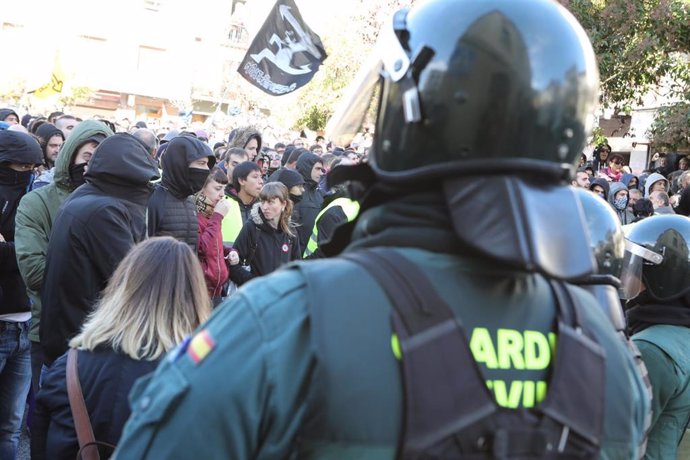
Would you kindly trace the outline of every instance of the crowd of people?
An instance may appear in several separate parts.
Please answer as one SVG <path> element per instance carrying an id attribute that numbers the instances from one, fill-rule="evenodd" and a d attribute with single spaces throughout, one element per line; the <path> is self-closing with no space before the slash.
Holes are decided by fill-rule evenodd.
<path id="1" fill-rule="evenodd" d="M 0 185 L 2 192 L 2 234 L 3 260 L 1 321 L 3 325 L 2 422 L 0 458 L 14 458 L 28 395 L 33 457 L 52 458 L 72 455 L 79 450 L 66 398 L 65 370 L 68 351 L 77 347 L 83 356 L 79 366 L 87 406 L 98 405 L 102 420 L 92 420 L 98 438 L 114 446 L 128 414 L 126 394 L 136 378 L 154 369 L 157 361 L 207 318 L 206 304 L 216 306 L 248 280 L 268 274 L 291 261 L 302 259 L 311 235 L 320 228 L 319 240 L 326 241 L 336 224 L 349 218 L 342 213 L 324 220 L 325 229 L 316 224 L 324 203 L 342 202 L 344 190 L 326 186 L 326 173 L 337 165 L 358 164 L 363 157 L 352 149 L 333 148 L 319 136 L 307 150 L 305 137 L 264 147 L 261 134 L 253 127 L 241 127 L 229 133 L 227 141 L 210 146 L 204 130 L 153 132 L 142 121 L 127 132 L 116 132 L 116 125 L 100 119 L 82 119 L 57 112 L 47 117 L 19 116 L 13 109 L 0 109 Z M 164 321 L 171 329 L 151 330 L 156 321 Z M 196 259 L 191 265 L 186 254 L 178 245 L 183 244 Z M 170 301 L 168 316 L 156 309 Z M 204 295 L 198 294 L 198 281 L 203 279 Z M 311 250 L 310 259 L 323 256 Z"/>
<path id="2" fill-rule="evenodd" d="M 22 429 L 29 428 L 32 458 L 308 458 L 539 458 L 674 459 L 690 419 L 690 186 L 690 157 L 657 153 L 649 169 L 636 176 L 606 142 L 597 146 L 591 159 L 582 153 L 598 94 L 598 72 L 592 47 L 576 20 L 555 1 L 484 1 L 423 2 L 397 12 L 383 33 L 387 46 L 378 46 L 341 112 L 333 116 L 332 138 L 345 148 L 321 137 L 284 139 L 269 146 L 256 126 L 238 126 L 213 146 L 205 130 L 184 129 L 155 133 L 142 121 L 124 132 L 111 122 L 56 113 L 42 117 L 0 108 L 0 458 L 14 460 Z M 352 148 L 353 131 L 372 113 L 363 100 L 377 98 L 376 133 L 365 132 L 371 153 Z"/>
<path id="3" fill-rule="evenodd" d="M 581 187 L 592 191 L 610 204 L 615 211 L 622 225 L 629 225 L 656 214 L 678 214 L 686 217 L 690 215 L 690 157 L 675 153 L 655 153 L 648 168 L 636 176 L 625 162 L 624 156 L 619 153 L 611 153 L 611 146 L 604 142 L 595 148 L 590 161 L 584 153 L 581 156 L 576 174 L 571 183 L 574 187 Z"/>

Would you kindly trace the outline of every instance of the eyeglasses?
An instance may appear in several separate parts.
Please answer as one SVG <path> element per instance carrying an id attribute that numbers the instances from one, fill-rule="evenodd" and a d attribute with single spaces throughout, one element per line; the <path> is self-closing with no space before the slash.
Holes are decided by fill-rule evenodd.
<path id="1" fill-rule="evenodd" d="M 621 160 L 617 159 L 613 160 L 612 159 L 612 163 L 617 164 L 615 165 L 620 165 L 624 163 Z"/>

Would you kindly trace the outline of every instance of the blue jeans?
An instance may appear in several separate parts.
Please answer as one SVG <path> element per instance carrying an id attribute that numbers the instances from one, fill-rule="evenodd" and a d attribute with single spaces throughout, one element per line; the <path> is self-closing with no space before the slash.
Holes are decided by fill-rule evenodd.
<path id="1" fill-rule="evenodd" d="M 31 380 L 31 361 L 30 344 L 28 336 L 30 322 L 17 323 L 0 321 L 0 460 L 11 460 L 15 457 L 21 431 L 21 424 Z"/>

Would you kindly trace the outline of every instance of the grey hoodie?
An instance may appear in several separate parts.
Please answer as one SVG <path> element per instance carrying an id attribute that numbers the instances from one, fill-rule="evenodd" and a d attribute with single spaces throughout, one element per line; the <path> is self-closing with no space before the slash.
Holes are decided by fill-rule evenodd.
<path id="1" fill-rule="evenodd" d="M 615 205 L 615 195 L 622 190 L 628 190 L 627 186 L 620 182 L 611 182 L 608 194 L 608 201 L 611 206 L 616 213 L 622 225 L 624 225 L 632 223 L 634 219 L 634 214 L 627 209 L 627 201 L 624 209 L 622 210 L 617 209 Z"/>
<path id="2" fill-rule="evenodd" d="M 665 181 L 665 190 L 668 194 L 669 188 L 669 183 L 667 179 L 662 175 L 658 173 L 651 173 L 647 178 L 644 185 L 645 189 L 645 197 L 649 197 L 651 190 L 652 185 L 657 182 L 661 180 Z"/>

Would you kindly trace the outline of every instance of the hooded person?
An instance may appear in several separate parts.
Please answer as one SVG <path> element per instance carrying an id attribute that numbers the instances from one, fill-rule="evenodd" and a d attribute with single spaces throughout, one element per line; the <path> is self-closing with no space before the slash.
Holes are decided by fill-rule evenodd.
<path id="1" fill-rule="evenodd" d="M 589 190 L 594 192 L 598 194 L 602 199 L 607 200 L 610 187 L 609 181 L 603 178 L 595 178 L 590 182 Z"/>
<path id="2" fill-rule="evenodd" d="M 238 147 L 246 150 L 249 156 L 249 161 L 254 161 L 262 147 L 262 137 L 259 131 L 254 127 L 250 126 L 246 126 L 235 129 L 231 132 L 229 139 L 228 148 Z"/>
<path id="3" fill-rule="evenodd" d="M 13 110 L 8 108 L 0 109 L 0 121 L 4 121 L 11 124 L 19 124 L 20 118 L 17 113 Z"/>
<path id="4" fill-rule="evenodd" d="M 158 178 L 157 163 L 139 140 L 128 134 L 122 133 L 108 137 L 96 148 L 85 173 L 86 184 L 75 190 L 58 211 L 49 239 L 41 297 L 42 306 L 41 322 L 52 326 L 39 331 L 46 364 L 50 364 L 66 351 L 69 339 L 75 335 L 117 266 L 134 244 L 146 238 L 146 208 L 151 192 L 150 181 Z"/>
<path id="5" fill-rule="evenodd" d="M 48 123 L 45 123 L 38 128 L 35 134 L 40 138 L 39 141 L 43 151 L 44 157 L 44 164 L 47 169 L 52 169 L 54 166 L 60 149 L 65 139 L 63 132 L 53 125 Z"/>
<path id="6" fill-rule="evenodd" d="M 41 288 L 43 283 L 46 259 L 52 227 L 61 205 L 77 187 L 83 183 L 83 176 L 72 179 L 70 171 L 74 163 L 79 162 L 103 140 L 114 133 L 106 126 L 95 120 L 86 120 L 75 128 L 59 152 L 53 172 L 54 180 L 44 187 L 36 189 L 24 196 L 17 211 L 16 223 L 18 231 L 16 242 L 17 259 L 20 272 L 27 288 L 27 292 L 32 303 L 32 320 L 29 338 L 33 345 L 32 365 L 34 369 L 34 386 L 37 386 L 42 360 L 40 346 L 39 328 L 41 311 Z M 84 170 L 81 165 L 77 165 L 80 172 Z"/>
<path id="7" fill-rule="evenodd" d="M 628 204 L 629 200 L 628 189 L 625 184 L 618 182 L 614 182 L 610 184 L 610 188 L 608 194 L 608 202 L 614 210 L 622 225 L 626 225 L 633 222 L 635 217 L 632 212 L 628 210 Z"/>
<path id="8" fill-rule="evenodd" d="M 322 192 L 318 189 L 318 185 L 323 173 L 323 163 L 320 157 L 310 152 L 305 152 L 299 158 L 297 162 L 297 172 L 301 174 L 305 182 L 302 198 L 295 206 L 297 214 L 301 220 L 296 223 L 300 224 L 297 230 L 300 245 L 303 250 L 306 246 L 313 229 L 316 218 L 321 210 L 324 199 Z"/>
<path id="9" fill-rule="evenodd" d="M 644 196 L 648 198 L 653 191 L 663 191 L 668 193 L 669 189 L 669 182 L 662 174 L 654 172 L 649 175 L 646 179 L 644 186 L 645 195 Z"/>
<path id="10" fill-rule="evenodd" d="M 0 344 L 0 385 L 3 389 L 0 393 L 0 458 L 14 458 L 14 453 L 18 444 L 24 412 L 24 404 L 31 380 L 30 349 L 28 338 L 31 316 L 29 299 L 18 268 L 15 250 L 15 216 L 21 198 L 30 188 L 33 168 L 42 163 L 42 155 L 40 147 L 34 138 L 27 134 L 3 130 L 0 134 L 0 268 Z"/>
<path id="11" fill-rule="evenodd" d="M 620 182 L 624 184 L 628 189 L 638 189 L 639 191 L 640 187 L 639 178 L 635 175 L 630 173 L 624 173 L 621 177 Z"/>
<path id="12" fill-rule="evenodd" d="M 192 136 L 181 135 L 174 138 L 167 144 L 166 151 L 161 161 L 162 173 L 161 183 L 156 186 L 148 204 L 148 236 L 168 235 L 186 243 L 196 252 L 198 244 L 198 224 L 195 201 L 192 196 L 202 189 L 209 174 L 209 169 L 215 165 L 215 157 L 209 146 Z"/>

